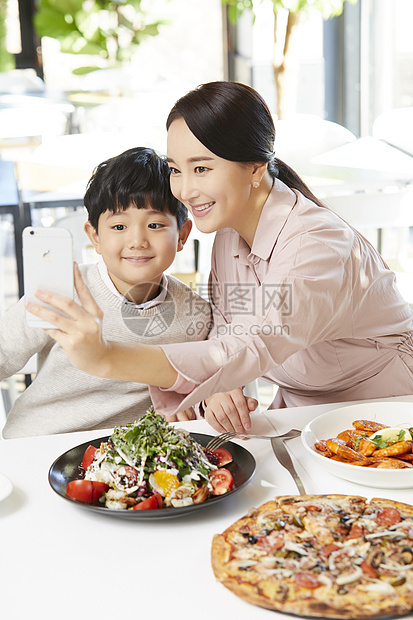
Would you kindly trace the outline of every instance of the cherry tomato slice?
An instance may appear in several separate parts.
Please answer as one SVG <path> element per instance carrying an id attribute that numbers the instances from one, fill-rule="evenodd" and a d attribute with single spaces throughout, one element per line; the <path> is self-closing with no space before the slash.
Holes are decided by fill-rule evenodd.
<path id="1" fill-rule="evenodd" d="M 133 510 L 140 510 L 157 509 L 162 508 L 163 504 L 162 496 L 157 492 L 148 498 L 137 504 L 133 507 Z"/>
<path id="2" fill-rule="evenodd" d="M 101 482 L 86 480 L 75 480 L 68 483 L 66 491 L 66 494 L 70 497 L 84 503 L 92 503 L 98 501 L 99 499 L 109 488 L 108 484 Z"/>
<path id="3" fill-rule="evenodd" d="M 232 462 L 233 460 L 232 456 L 230 452 L 224 448 L 217 448 L 217 449 L 213 451 L 218 461 L 217 465 L 218 467 L 222 467 Z"/>
<path id="4" fill-rule="evenodd" d="M 85 470 L 92 464 L 94 457 L 95 453 L 97 452 L 97 448 L 91 445 L 89 445 L 84 454 L 81 466 Z"/>
<path id="5" fill-rule="evenodd" d="M 213 488 L 212 495 L 219 495 L 224 494 L 230 490 L 234 487 L 234 483 L 232 475 L 229 470 L 225 468 L 222 468 L 211 471 L 209 475 L 209 479 Z"/>
<path id="6" fill-rule="evenodd" d="M 206 457 L 212 465 L 218 466 L 218 458 L 213 451 L 204 448 L 204 452 Z"/>

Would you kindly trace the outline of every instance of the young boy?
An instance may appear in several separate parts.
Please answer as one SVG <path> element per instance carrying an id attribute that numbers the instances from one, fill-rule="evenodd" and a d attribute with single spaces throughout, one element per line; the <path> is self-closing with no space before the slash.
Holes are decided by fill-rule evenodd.
<path id="1" fill-rule="evenodd" d="M 133 148 L 100 164 L 90 179 L 84 199 L 89 218 L 84 229 L 102 260 L 96 264 L 87 264 L 80 267 L 83 279 L 103 311 L 102 334 L 105 339 L 122 342 L 171 343 L 206 339 L 212 318 L 209 304 L 183 283 L 164 273 L 186 242 L 192 226 L 185 207 L 172 196 L 169 186 L 169 170 L 166 161 L 149 148 Z M 33 382 L 16 401 L 8 416 L 3 432 L 3 438 L 10 438 L 114 427 L 132 422 L 141 416 L 151 404 L 147 385 L 99 378 L 78 370 L 71 365 L 62 348 L 42 329 L 28 327 L 25 320 L 25 301 L 23 297 L 0 321 L 0 381 L 18 372 L 32 355 L 38 353 L 38 371 Z"/>

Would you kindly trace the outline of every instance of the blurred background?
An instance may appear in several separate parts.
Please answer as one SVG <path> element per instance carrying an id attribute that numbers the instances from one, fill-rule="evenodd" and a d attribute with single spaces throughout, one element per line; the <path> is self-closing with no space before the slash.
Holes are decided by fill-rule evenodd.
<path id="1" fill-rule="evenodd" d="M 82 229 L 86 218 L 82 199 L 87 180 L 98 163 L 135 145 L 151 146 L 164 154 L 166 141 L 165 120 L 175 100 L 200 83 L 215 80 L 233 80 L 252 85 L 264 96 L 273 114 L 277 130 L 276 153 L 296 170 L 327 205 L 368 236 L 397 274 L 399 286 L 409 302 L 413 303 L 413 78 L 413 1 L 405 0 L 0 0 L 0 316 L 22 295 L 21 232 L 25 225 L 67 225 L 73 232 L 77 261 L 97 260 Z M 213 238 L 194 231 L 186 252 L 180 253 L 172 270 L 204 294 Z"/>

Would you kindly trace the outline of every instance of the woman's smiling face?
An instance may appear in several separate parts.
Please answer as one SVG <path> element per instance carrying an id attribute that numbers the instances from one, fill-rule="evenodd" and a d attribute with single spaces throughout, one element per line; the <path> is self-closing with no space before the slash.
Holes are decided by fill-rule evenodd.
<path id="1" fill-rule="evenodd" d="M 252 211 L 252 183 L 255 179 L 254 174 L 254 165 L 229 161 L 217 156 L 206 148 L 190 131 L 184 119 L 180 118 L 173 121 L 168 131 L 168 139 L 167 143 L 168 161 L 171 172 L 170 179 L 172 194 L 187 207 L 192 214 L 197 228 L 206 234 L 228 227 L 235 229 L 243 236 L 242 232 L 248 224 Z"/>

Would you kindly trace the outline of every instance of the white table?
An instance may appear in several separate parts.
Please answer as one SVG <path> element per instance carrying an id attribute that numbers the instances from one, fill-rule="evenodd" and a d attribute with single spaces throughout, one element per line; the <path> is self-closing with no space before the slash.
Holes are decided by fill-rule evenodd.
<path id="1" fill-rule="evenodd" d="M 222 531 L 251 507 L 260 505 L 276 495 L 297 493 L 293 480 L 275 459 L 269 442 L 257 439 L 241 443 L 255 455 L 257 466 L 253 480 L 232 498 L 196 512 L 192 515 L 153 522 L 107 517 L 66 502 L 52 491 L 48 483 L 48 470 L 55 458 L 65 451 L 90 439 L 106 435 L 106 430 L 44 437 L 0 441 L 0 471 L 12 480 L 14 487 L 11 495 L 0 503 L 1 545 L 0 549 L 1 601 L 2 617 L 12 620 L 41 616 L 45 620 L 69 620 L 95 617 L 105 620 L 116 618 L 188 619 L 210 620 L 215 617 L 243 620 L 284 618 L 288 616 L 250 605 L 238 598 L 215 580 L 210 563 L 210 548 L 213 535 Z M 307 456 L 299 438 L 288 441 L 298 470 L 309 493 L 338 492 L 359 494 L 367 497 L 382 496 L 408 502 L 413 499 L 411 490 L 375 490 L 355 485 L 330 476 Z M 330 409 L 342 406 L 337 404 L 271 411 L 254 418 L 253 432 L 273 433 L 273 427 L 280 431 L 293 427 L 301 428 L 311 419 Z M 195 432 L 211 433 L 210 427 L 203 420 L 178 424 Z M 413 400 L 413 396 L 393 400 Z"/>

